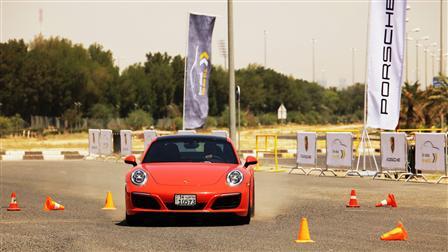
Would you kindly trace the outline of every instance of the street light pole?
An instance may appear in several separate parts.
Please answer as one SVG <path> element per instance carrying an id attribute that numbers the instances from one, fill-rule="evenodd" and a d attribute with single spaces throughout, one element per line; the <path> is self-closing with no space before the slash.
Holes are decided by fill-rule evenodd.
<path id="1" fill-rule="evenodd" d="M 425 84 L 425 91 L 428 87 L 427 83 L 428 85 L 427 70 L 427 55 L 428 47 L 426 47 L 424 48 L 425 62 L 425 80 L 424 78 Z"/>
<path id="2" fill-rule="evenodd" d="M 352 84 L 355 84 L 355 54 L 356 48 L 352 48 Z"/>
<path id="3" fill-rule="evenodd" d="M 233 0 L 227 0 L 228 8 L 227 7 L 228 14 L 228 47 L 229 79 L 229 113 L 230 111 L 229 129 L 230 137 L 234 143 L 236 140 L 236 117 L 235 113 L 236 108 L 235 103 L 235 83 L 234 60 L 234 49 L 233 26 Z"/>
<path id="4" fill-rule="evenodd" d="M 428 36 L 426 36 L 419 39 L 416 39 L 416 82 L 420 81 L 419 80 L 419 61 L 418 63 L 419 55 L 419 45 L 420 47 L 419 41 L 429 40 Z"/>
<path id="5" fill-rule="evenodd" d="M 443 45 L 444 39 L 444 29 L 445 31 L 444 25 L 443 18 L 444 20 L 443 11 L 443 0 L 440 0 L 440 59 L 439 74 L 442 75 L 444 74 L 444 52 L 444 43 Z"/>
<path id="6" fill-rule="evenodd" d="M 264 31 L 264 66 L 266 69 L 267 65 L 267 33 L 265 29 Z"/>
<path id="7" fill-rule="evenodd" d="M 316 39 L 313 38 L 312 41 L 312 81 L 315 82 L 315 47 Z"/>
<path id="8" fill-rule="evenodd" d="M 418 45 L 419 40 L 417 38 L 416 40 L 416 82 L 420 81 L 419 80 L 419 70 L 418 59 L 419 49 L 418 51 L 419 43 Z"/>

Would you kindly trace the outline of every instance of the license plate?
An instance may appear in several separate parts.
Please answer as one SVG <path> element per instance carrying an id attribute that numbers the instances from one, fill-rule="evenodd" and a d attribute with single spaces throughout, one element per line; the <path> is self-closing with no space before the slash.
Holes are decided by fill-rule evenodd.
<path id="1" fill-rule="evenodd" d="M 174 202 L 176 206 L 195 206 L 196 204 L 196 195 L 188 195 L 176 194 L 175 197 L 175 202 Z"/>

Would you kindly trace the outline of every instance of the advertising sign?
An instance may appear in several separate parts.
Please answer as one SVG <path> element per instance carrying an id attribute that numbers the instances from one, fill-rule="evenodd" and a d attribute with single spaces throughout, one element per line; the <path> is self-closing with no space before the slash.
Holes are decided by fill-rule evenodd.
<path id="1" fill-rule="evenodd" d="M 101 129 L 100 132 L 100 154 L 103 155 L 108 155 L 112 154 L 113 150 L 112 139 L 112 130 L 105 129 Z"/>
<path id="2" fill-rule="evenodd" d="M 445 171 L 445 153 L 446 135 L 443 133 L 416 133 L 416 151 L 415 155 L 416 169 L 431 171 Z"/>
<path id="3" fill-rule="evenodd" d="M 227 138 L 228 136 L 228 132 L 225 130 L 212 130 L 212 135 L 218 136 L 225 137 Z"/>
<path id="4" fill-rule="evenodd" d="M 312 165 L 316 164 L 316 144 L 317 134 L 312 132 L 297 132 L 297 164 L 301 164 Z"/>
<path id="5" fill-rule="evenodd" d="M 351 133 L 326 133 L 326 148 L 327 154 L 326 162 L 328 166 L 339 167 L 352 167 L 352 162 L 353 151 L 352 144 L 353 142 L 352 137 L 353 137 Z"/>
<path id="6" fill-rule="evenodd" d="M 381 132 L 381 162 L 382 168 L 391 169 L 406 169 L 407 153 L 406 133 L 386 132 Z"/>
<path id="7" fill-rule="evenodd" d="M 149 145 L 152 141 L 157 135 L 155 130 L 144 130 L 144 149 L 146 150 Z"/>
<path id="8" fill-rule="evenodd" d="M 121 150 L 121 154 L 122 156 L 131 155 L 132 153 L 132 131 L 130 130 L 120 130 L 120 138 L 121 144 L 120 142 Z"/>
<path id="9" fill-rule="evenodd" d="M 100 153 L 100 130 L 98 129 L 90 129 L 88 130 L 89 136 L 89 155 L 99 155 Z"/>
<path id="10" fill-rule="evenodd" d="M 188 50 L 186 61 L 186 70 L 184 96 L 184 129 L 194 129 L 202 127 L 205 123 L 207 117 L 209 108 L 208 99 L 208 94 L 209 82 L 212 66 L 211 61 L 212 37 L 215 20 L 216 18 L 212 16 L 192 14 L 190 14 L 189 21 Z"/>
<path id="11" fill-rule="evenodd" d="M 400 113 L 401 84 L 403 83 L 403 68 L 405 37 L 406 11 L 406 1 L 382 0 L 370 1 L 370 8 L 368 58 L 367 66 L 368 70 L 367 77 L 368 88 L 367 109 L 367 127 L 376 128 L 394 130 L 398 124 Z"/>

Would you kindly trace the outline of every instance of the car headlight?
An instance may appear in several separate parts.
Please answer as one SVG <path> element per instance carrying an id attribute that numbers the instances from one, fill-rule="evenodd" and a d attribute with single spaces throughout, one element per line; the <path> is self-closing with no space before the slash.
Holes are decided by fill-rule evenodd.
<path id="1" fill-rule="evenodd" d="M 230 172 L 229 172 L 227 176 L 227 184 L 231 186 L 235 186 L 240 185 L 244 178 L 243 173 L 238 170 L 234 170 Z"/>
<path id="2" fill-rule="evenodd" d="M 141 186 L 145 184 L 147 180 L 147 174 L 144 170 L 138 169 L 134 171 L 133 171 L 130 178 L 131 178 L 132 183 L 138 186 Z"/>

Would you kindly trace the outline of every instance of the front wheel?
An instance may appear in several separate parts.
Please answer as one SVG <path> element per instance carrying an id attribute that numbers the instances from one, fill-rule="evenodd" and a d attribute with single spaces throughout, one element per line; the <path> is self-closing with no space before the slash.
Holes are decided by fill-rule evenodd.
<path id="1" fill-rule="evenodd" d="M 237 216 L 238 219 L 237 220 L 238 224 L 243 225 L 245 225 L 250 224 L 251 218 L 251 211 L 252 213 L 251 208 L 249 204 L 249 207 L 247 215 L 243 216 Z"/>

